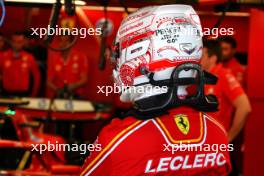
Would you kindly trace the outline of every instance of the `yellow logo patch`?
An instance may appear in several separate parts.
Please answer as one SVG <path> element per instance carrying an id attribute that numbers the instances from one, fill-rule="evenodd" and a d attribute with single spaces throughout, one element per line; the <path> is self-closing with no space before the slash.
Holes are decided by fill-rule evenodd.
<path id="1" fill-rule="evenodd" d="M 181 114 L 177 115 L 174 117 L 174 119 L 176 124 L 179 130 L 185 135 L 187 135 L 189 132 L 190 126 L 189 121 L 187 115 Z"/>
<path id="2" fill-rule="evenodd" d="M 63 18 L 61 21 L 61 26 L 62 28 L 66 28 L 73 29 L 75 26 L 75 21 L 71 18 Z"/>

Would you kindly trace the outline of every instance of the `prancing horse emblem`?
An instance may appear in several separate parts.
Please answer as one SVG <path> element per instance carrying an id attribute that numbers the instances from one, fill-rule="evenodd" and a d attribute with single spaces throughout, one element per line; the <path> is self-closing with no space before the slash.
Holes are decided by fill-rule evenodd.
<path id="1" fill-rule="evenodd" d="M 174 117 L 174 119 L 176 124 L 179 130 L 185 135 L 187 135 L 189 132 L 190 126 L 189 121 L 187 115 L 181 114 L 177 115 Z"/>

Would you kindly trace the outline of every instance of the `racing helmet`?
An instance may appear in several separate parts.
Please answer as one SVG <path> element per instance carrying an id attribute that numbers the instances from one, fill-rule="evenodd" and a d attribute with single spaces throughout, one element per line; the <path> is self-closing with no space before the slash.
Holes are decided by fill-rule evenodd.
<path id="1" fill-rule="evenodd" d="M 120 100 L 124 102 L 133 102 L 139 110 L 144 111 L 158 110 L 172 104 L 187 101 L 188 91 L 185 89 L 192 83 L 203 83 L 202 78 L 205 74 L 200 70 L 199 63 L 202 52 L 202 31 L 199 17 L 192 7 L 188 5 L 164 5 L 162 6 L 153 6 L 140 9 L 126 17 L 122 22 L 118 30 L 114 43 L 112 55 L 112 61 L 114 64 L 113 75 L 116 85 L 122 89 L 121 93 Z"/>

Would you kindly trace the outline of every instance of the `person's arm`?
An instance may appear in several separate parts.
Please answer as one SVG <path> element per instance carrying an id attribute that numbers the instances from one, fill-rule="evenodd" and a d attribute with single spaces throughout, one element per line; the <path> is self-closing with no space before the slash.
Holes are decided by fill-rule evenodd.
<path id="1" fill-rule="evenodd" d="M 231 113 L 229 117 L 224 117 L 226 118 L 230 118 L 232 119 L 231 126 L 228 130 L 228 138 L 229 142 L 232 142 L 242 129 L 244 126 L 248 115 L 251 111 L 251 108 L 249 100 L 244 90 L 233 74 L 232 74 L 229 69 L 225 74 L 220 76 L 223 76 L 223 90 L 225 95 L 229 100 L 231 102 L 234 109 L 234 115 L 233 117 Z"/>
<path id="2" fill-rule="evenodd" d="M 77 82 L 69 85 L 68 87 L 70 91 L 73 91 L 78 88 L 81 87 L 86 84 L 87 80 L 87 75 L 83 74 L 81 75 L 81 79 Z"/>
<path id="3" fill-rule="evenodd" d="M 31 70 L 34 80 L 33 88 L 32 91 L 31 96 L 37 96 L 39 90 L 40 84 L 40 79 L 41 79 L 39 67 L 35 60 L 35 59 L 32 55 L 31 62 Z"/>
<path id="4" fill-rule="evenodd" d="M 244 126 L 247 118 L 249 114 L 251 111 L 251 106 L 248 98 L 246 94 L 243 94 L 236 98 L 232 103 L 235 109 L 235 112 L 233 120 L 230 128 L 228 132 L 228 136 L 229 142 L 233 141 L 236 136 L 237 136 Z"/>
<path id="5" fill-rule="evenodd" d="M 56 88 L 55 83 L 54 85 L 50 79 L 48 79 L 47 82 L 47 86 L 54 91 L 58 90 L 57 89 L 57 86 Z"/>

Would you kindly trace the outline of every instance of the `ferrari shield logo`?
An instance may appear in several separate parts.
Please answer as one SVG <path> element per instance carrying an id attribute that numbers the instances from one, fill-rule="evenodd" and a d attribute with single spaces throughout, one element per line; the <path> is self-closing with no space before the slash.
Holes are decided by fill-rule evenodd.
<path id="1" fill-rule="evenodd" d="M 185 135 L 187 135 L 189 131 L 190 127 L 189 121 L 187 116 L 183 114 L 178 114 L 180 115 L 176 115 L 174 119 L 177 126 L 180 131 Z"/>

